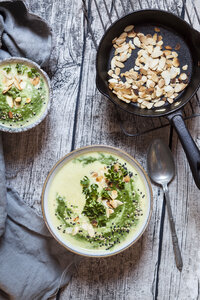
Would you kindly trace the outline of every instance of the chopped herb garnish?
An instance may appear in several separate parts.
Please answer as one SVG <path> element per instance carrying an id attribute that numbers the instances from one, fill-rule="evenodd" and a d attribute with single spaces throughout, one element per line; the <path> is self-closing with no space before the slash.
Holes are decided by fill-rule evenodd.
<path id="1" fill-rule="evenodd" d="M 31 70 L 27 72 L 29 78 L 33 78 L 39 76 L 39 74 L 35 68 L 31 68 Z"/>
<path id="2" fill-rule="evenodd" d="M 22 64 L 18 64 L 20 63 L 16 64 L 17 73 L 20 74 L 24 75 L 22 74 L 24 74 L 27 69 L 28 71 L 28 67 Z"/>
<path id="3" fill-rule="evenodd" d="M 11 66 L 9 65 L 7 66 L 6 66 L 2 69 L 5 70 L 8 74 L 11 70 Z"/>
<path id="4" fill-rule="evenodd" d="M 76 161 L 80 162 L 84 165 L 87 165 L 92 163 L 96 161 L 98 161 L 103 164 L 109 165 L 116 161 L 116 159 L 111 155 L 106 155 L 102 153 L 101 154 L 100 152 L 98 157 L 87 156 L 83 157 L 85 156 L 75 159 L 74 160 L 75 163 Z"/>

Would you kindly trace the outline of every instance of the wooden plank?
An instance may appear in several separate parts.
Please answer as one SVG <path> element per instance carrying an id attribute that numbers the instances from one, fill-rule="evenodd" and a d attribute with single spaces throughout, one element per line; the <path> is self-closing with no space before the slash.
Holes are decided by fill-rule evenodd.
<path id="1" fill-rule="evenodd" d="M 20 134 L 3 134 L 3 138 L 7 175 L 13 179 L 8 180 L 9 184 L 18 191 L 22 198 L 32 206 L 36 207 L 40 212 L 40 199 L 42 187 L 47 174 L 58 159 L 71 150 L 71 144 L 72 140 L 77 97 L 81 70 L 82 54 L 84 42 L 84 29 L 83 25 L 84 21 L 81 2 L 77 0 L 69 3 L 69 1 L 56 2 L 40 0 L 42 1 L 29 1 L 29 5 L 32 11 L 45 18 L 51 25 L 53 29 L 54 37 L 53 51 L 51 57 L 49 68 L 49 73 L 51 76 L 52 89 L 53 93 L 50 115 L 38 126 L 33 130 Z"/>
<path id="2" fill-rule="evenodd" d="M 158 299 L 178 299 L 182 300 L 191 299 L 200 299 L 200 271 L 200 255 L 199 250 L 200 246 L 199 233 L 200 227 L 199 216 L 200 210 L 199 195 L 199 191 L 195 184 L 184 152 L 175 132 L 173 134 L 172 147 L 172 151 L 175 159 L 177 174 L 175 178 L 169 187 L 170 197 L 175 222 L 183 259 L 183 269 L 181 273 L 176 269 L 175 265 L 170 232 L 169 223 L 167 219 L 167 215 L 165 215 L 165 221 L 163 238 L 161 262 L 159 272 Z M 187 126 L 200 150 L 200 117 L 188 121 Z M 189 19 L 186 11 L 186 21 L 193 21 L 194 27 L 198 30 L 200 30 L 200 24 L 191 1 L 187 1 L 187 10 L 190 16 Z M 193 100 L 195 113 L 200 113 L 200 108 L 199 103 L 195 100 Z M 200 13 L 198 0 L 193 2 L 197 5 L 197 12 Z M 198 96 L 200 97 L 200 92 L 198 92 Z"/>
<path id="3" fill-rule="evenodd" d="M 159 188 L 154 186 L 154 208 L 152 218 L 149 226 L 143 237 L 137 243 L 137 244 L 126 251 L 116 256 L 105 259 L 90 259 L 84 258 L 76 273 L 73 277 L 68 287 L 62 293 L 60 299 L 118 299 L 153 299 L 155 295 L 157 279 L 157 270 L 159 246 L 160 222 L 161 218 L 163 198 Z M 132 155 L 146 168 L 146 154 L 149 143 L 156 137 L 163 137 L 168 144 L 169 128 L 132 139 L 124 136 L 121 132 L 114 107 L 106 98 L 102 97 L 96 89 L 95 82 L 95 62 L 96 52 L 90 37 L 87 37 L 82 80 L 80 93 L 81 97 L 78 112 L 77 124 L 75 136 L 75 148 L 86 145 L 95 144 L 101 144 L 112 145 L 123 149 Z M 151 120 L 135 118 L 124 113 L 124 117 L 127 121 L 128 129 L 132 130 L 132 123 L 136 126 L 146 126 L 151 125 Z M 97 10 L 92 9 L 92 27 L 95 32 L 98 41 L 99 39 L 100 23 Z M 102 11 L 105 23 L 110 21 L 106 19 L 105 10 Z M 103 9 L 103 2 L 100 2 L 100 8 Z"/>

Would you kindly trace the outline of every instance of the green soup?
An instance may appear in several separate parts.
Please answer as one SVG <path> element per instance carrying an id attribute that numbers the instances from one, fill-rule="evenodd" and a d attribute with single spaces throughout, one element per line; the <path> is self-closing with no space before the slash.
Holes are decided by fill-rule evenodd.
<path id="1" fill-rule="evenodd" d="M 48 88 L 44 78 L 36 69 L 24 64 L 16 63 L 11 63 L 9 64 L 0 66 L 0 125 L 7 127 L 21 127 L 26 126 L 32 123 L 42 115 L 46 109 L 49 95 Z"/>
<path id="2" fill-rule="evenodd" d="M 112 250 L 135 234 L 141 227 L 147 215 L 147 192 L 144 184 L 140 176 L 133 166 L 118 156 L 104 152 L 90 152 L 66 163 L 56 174 L 51 183 L 48 195 L 48 209 L 51 220 L 60 236 L 72 244 L 84 249 L 107 250 Z"/>

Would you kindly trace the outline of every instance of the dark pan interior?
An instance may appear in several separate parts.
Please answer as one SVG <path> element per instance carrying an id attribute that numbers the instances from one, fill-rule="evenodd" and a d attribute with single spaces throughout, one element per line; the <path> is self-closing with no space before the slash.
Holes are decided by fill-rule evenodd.
<path id="1" fill-rule="evenodd" d="M 200 34 L 194 30 L 185 22 L 173 14 L 162 11 L 154 10 L 141 10 L 143 11 L 138 11 L 124 17 L 112 25 L 105 34 L 100 43 L 97 55 L 97 86 L 101 92 L 117 105 L 129 112 L 132 113 L 143 116 L 159 116 L 170 113 L 180 108 L 188 102 L 199 86 L 200 78 L 200 69 L 199 65 L 200 55 Z M 136 103 L 130 103 L 128 104 L 118 99 L 111 91 L 108 87 L 108 81 L 109 77 L 107 73 L 110 68 L 110 61 L 114 54 L 114 49 L 112 46 L 112 40 L 117 36 L 119 36 L 127 25 L 135 25 L 135 31 L 138 32 L 154 34 L 155 33 L 154 28 L 159 26 L 164 43 L 163 47 L 168 45 L 172 47 L 173 51 L 177 44 L 180 44 L 180 50 L 175 50 L 179 55 L 180 67 L 188 64 L 188 71 L 183 71 L 189 76 L 188 87 L 181 92 L 173 104 L 167 104 L 160 108 L 148 110 L 139 108 Z M 132 54 L 125 64 L 125 68 L 121 69 L 122 73 L 134 67 L 134 62 L 137 56 L 137 52 L 141 49 L 132 50 Z"/>

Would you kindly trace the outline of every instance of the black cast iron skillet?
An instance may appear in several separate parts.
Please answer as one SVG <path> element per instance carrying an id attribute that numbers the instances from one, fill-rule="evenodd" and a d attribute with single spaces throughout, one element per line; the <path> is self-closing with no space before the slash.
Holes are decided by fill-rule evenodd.
<path id="1" fill-rule="evenodd" d="M 140 10 L 127 15 L 111 25 L 104 35 L 100 43 L 97 54 L 96 67 L 97 74 L 96 81 L 97 87 L 99 91 L 119 107 L 127 112 L 137 115 L 147 117 L 156 117 L 165 116 L 174 126 L 178 134 L 188 160 L 196 185 L 200 190 L 200 152 L 187 129 L 184 122 L 181 109 L 194 95 L 197 91 L 200 85 L 200 33 L 192 28 L 188 23 L 171 13 L 159 10 Z M 167 104 L 163 107 L 149 110 L 140 108 L 134 103 L 130 103 L 128 104 L 118 99 L 108 87 L 108 81 L 109 77 L 107 73 L 110 68 L 110 62 L 114 52 L 112 45 L 112 40 L 123 32 L 124 28 L 129 25 L 135 25 L 134 31 L 138 32 L 154 34 L 154 30 L 155 26 L 160 28 L 160 33 L 163 37 L 164 45 L 169 45 L 174 49 L 177 44 L 180 44 L 180 50 L 178 50 L 180 65 L 188 65 L 188 70 L 181 72 L 186 72 L 189 78 L 188 86 L 180 93 L 173 104 Z M 134 62 L 138 52 L 134 50 L 131 56 L 125 64 L 123 71 L 128 70 L 134 66 Z"/>

